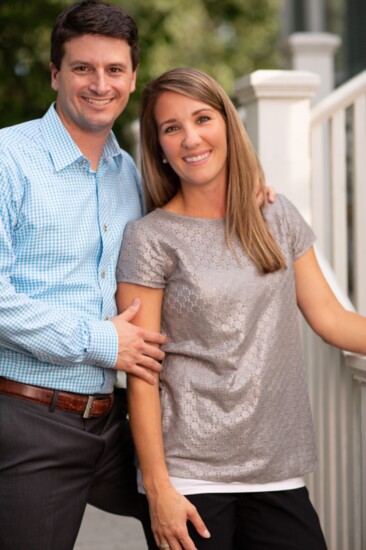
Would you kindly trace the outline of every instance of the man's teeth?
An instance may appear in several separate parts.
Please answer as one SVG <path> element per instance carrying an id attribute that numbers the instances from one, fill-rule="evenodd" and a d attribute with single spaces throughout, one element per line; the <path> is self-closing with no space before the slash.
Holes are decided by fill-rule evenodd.
<path id="1" fill-rule="evenodd" d="M 86 98 L 87 101 L 92 104 L 97 105 L 106 105 L 110 103 L 111 99 L 107 99 L 101 100 L 98 99 Z"/>
<path id="2" fill-rule="evenodd" d="M 184 159 L 188 162 L 196 162 L 204 159 L 208 157 L 210 153 L 208 152 L 203 154 L 195 156 L 187 157 Z"/>

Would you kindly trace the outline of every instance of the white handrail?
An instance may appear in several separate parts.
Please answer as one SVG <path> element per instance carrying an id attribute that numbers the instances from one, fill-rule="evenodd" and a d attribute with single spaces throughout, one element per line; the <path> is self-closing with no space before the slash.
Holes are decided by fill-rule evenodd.
<path id="1" fill-rule="evenodd" d="M 361 93 L 366 93 L 366 71 L 364 71 L 359 74 L 345 83 L 335 90 L 327 97 L 317 103 L 313 108 L 311 114 L 311 125 L 313 126 L 321 123 L 332 116 L 336 111 L 347 108 L 354 103 Z"/>

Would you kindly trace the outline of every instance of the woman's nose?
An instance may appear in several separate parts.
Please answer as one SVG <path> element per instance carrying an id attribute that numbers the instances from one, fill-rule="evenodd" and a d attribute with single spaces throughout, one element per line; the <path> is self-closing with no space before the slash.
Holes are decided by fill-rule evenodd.
<path id="1" fill-rule="evenodd" d="M 201 142 L 201 138 L 197 129 L 188 129 L 190 130 L 186 130 L 182 141 L 182 146 L 187 149 L 190 149 L 196 146 Z"/>

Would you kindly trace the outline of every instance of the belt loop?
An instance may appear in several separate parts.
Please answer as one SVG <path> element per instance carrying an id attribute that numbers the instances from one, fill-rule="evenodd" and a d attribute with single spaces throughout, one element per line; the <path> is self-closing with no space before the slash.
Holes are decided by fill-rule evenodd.
<path id="1" fill-rule="evenodd" d="M 54 390 L 51 404 L 49 408 L 49 412 L 54 412 L 55 409 L 57 404 L 58 398 L 58 390 Z"/>

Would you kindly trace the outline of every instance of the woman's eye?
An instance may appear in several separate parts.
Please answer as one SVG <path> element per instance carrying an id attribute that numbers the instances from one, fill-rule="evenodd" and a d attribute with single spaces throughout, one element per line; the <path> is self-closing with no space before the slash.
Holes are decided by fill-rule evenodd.
<path id="1" fill-rule="evenodd" d="M 169 126 L 164 129 L 164 133 L 170 133 L 175 131 L 179 128 L 176 126 Z"/>
<path id="2" fill-rule="evenodd" d="M 210 120 L 210 117 L 206 115 L 203 115 L 198 118 L 198 123 L 204 123 Z"/>

